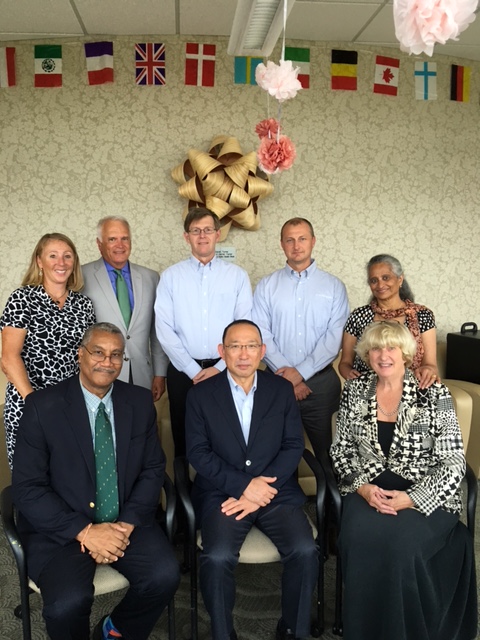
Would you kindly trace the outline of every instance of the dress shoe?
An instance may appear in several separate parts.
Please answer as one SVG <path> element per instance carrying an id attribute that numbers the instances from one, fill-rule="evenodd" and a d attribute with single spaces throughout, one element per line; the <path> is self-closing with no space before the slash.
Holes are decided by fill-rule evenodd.
<path id="1" fill-rule="evenodd" d="M 103 616 L 94 628 L 92 636 L 92 640 L 103 640 L 103 625 L 105 620 L 107 616 Z"/>
<path id="2" fill-rule="evenodd" d="M 105 620 L 108 616 L 103 616 L 99 621 L 95 627 L 93 631 L 92 638 L 92 640 L 104 640 L 103 629 L 103 627 Z M 120 636 L 114 635 L 109 635 L 108 638 L 114 639 L 119 637 Z"/>
<path id="3" fill-rule="evenodd" d="M 288 628 L 282 617 L 278 622 L 276 631 L 275 640 L 305 640 L 304 638 L 300 638 L 296 637 L 292 629 Z"/>
<path id="4" fill-rule="evenodd" d="M 235 630 L 232 630 L 229 636 L 230 640 L 238 640 L 238 638 Z"/>

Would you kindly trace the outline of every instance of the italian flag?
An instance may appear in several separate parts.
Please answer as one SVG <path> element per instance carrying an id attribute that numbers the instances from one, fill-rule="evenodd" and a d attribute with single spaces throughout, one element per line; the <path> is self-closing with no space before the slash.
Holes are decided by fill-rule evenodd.
<path id="1" fill-rule="evenodd" d="M 298 77 L 303 89 L 308 89 L 310 85 L 310 48 L 285 47 L 285 60 L 291 60 L 293 64 L 293 68 L 299 67 L 300 69 Z"/>
<path id="2" fill-rule="evenodd" d="M 35 87 L 62 87 L 62 49 L 61 45 L 36 45 L 34 49 L 35 51 Z"/>

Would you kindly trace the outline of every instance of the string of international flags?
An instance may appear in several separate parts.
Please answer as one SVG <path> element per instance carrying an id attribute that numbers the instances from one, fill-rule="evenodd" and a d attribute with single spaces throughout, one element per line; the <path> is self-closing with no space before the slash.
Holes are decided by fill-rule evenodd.
<path id="1" fill-rule="evenodd" d="M 165 43 L 138 43 L 134 45 L 135 83 L 140 86 L 153 85 L 161 86 L 166 84 Z M 184 81 L 186 85 L 213 87 L 215 80 L 216 44 L 185 43 L 185 66 Z M 34 45 L 34 87 L 62 87 L 62 45 Z M 87 79 L 88 85 L 98 85 L 114 82 L 113 55 L 113 42 L 103 41 L 84 43 Z M 357 91 L 358 51 L 332 49 L 331 54 L 331 90 Z M 400 71 L 400 59 L 376 54 L 372 92 L 397 97 Z M 437 78 L 437 65 L 433 62 L 415 62 L 414 72 L 415 84 L 415 97 L 419 100 L 437 100 L 436 82 Z M 470 98 L 471 67 L 451 64 L 450 100 L 468 102 Z M 304 90 L 310 88 L 310 48 L 285 47 L 285 58 L 300 68 L 298 77 Z M 255 85 L 255 69 L 264 59 L 254 57 L 234 57 L 234 84 L 246 84 Z M 0 88 L 16 86 L 15 47 L 0 47 Z"/>

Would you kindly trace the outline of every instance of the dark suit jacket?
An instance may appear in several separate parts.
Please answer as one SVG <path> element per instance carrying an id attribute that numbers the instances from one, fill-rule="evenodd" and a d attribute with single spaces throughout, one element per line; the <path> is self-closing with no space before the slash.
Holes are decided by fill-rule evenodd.
<path id="1" fill-rule="evenodd" d="M 134 306 L 128 330 L 121 313 L 103 258 L 81 266 L 85 284 L 82 292 L 93 301 L 97 322 L 111 322 L 120 328 L 125 337 L 125 359 L 119 379 L 127 383 L 131 372 L 133 383 L 151 389 L 152 376 L 166 376 L 168 359 L 157 338 L 155 329 L 154 306 L 159 276 L 155 271 L 130 262 L 130 271 L 134 297 Z"/>
<path id="2" fill-rule="evenodd" d="M 95 498 L 95 468 L 92 436 L 87 410 L 77 375 L 56 385 L 28 395 L 18 431 L 14 459 L 13 483 L 13 500 L 19 512 L 18 524 L 22 539 L 26 546 L 30 575 L 35 579 L 42 567 L 58 549 L 58 545 L 66 545 L 93 519 Z M 153 523 L 164 476 L 165 460 L 158 439 L 155 409 L 150 391 L 116 380 L 112 394 L 114 414 L 120 511 L 118 519 L 138 526 L 147 526 Z"/>
<path id="3" fill-rule="evenodd" d="M 186 411 L 186 436 L 188 460 L 197 473 L 194 482 L 193 499 L 198 519 L 211 508 L 218 508 L 219 504 L 229 497 L 239 498 L 253 477 L 263 476 L 276 476 L 277 480 L 273 486 L 279 490 L 274 501 L 292 504 L 303 504 L 305 497 L 294 476 L 304 448 L 302 423 L 291 383 L 278 376 L 261 371 L 257 371 L 257 382 L 248 445 L 245 441 L 227 377 L 227 371 L 223 372 L 193 387 L 188 393 Z"/>

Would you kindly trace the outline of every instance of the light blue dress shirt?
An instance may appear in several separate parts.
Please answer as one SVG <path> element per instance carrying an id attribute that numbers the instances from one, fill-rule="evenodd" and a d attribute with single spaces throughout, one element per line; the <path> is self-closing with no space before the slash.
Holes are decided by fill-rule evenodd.
<path id="1" fill-rule="evenodd" d="M 133 312 L 134 305 L 134 299 L 133 288 L 130 271 L 129 262 L 120 270 L 125 281 L 126 282 L 129 296 L 130 307 Z M 115 294 L 115 297 L 117 297 L 117 289 L 116 285 L 117 275 L 115 272 L 115 268 L 109 263 L 104 260 L 105 266 Z"/>
<path id="2" fill-rule="evenodd" d="M 317 268 L 314 260 L 311 265 L 299 274 L 288 265 L 264 278 L 258 283 L 254 296 L 252 318 L 260 327 L 266 347 L 265 363 L 274 371 L 285 366 L 295 367 L 306 381 L 329 364 L 336 358 L 340 348 L 344 325 L 349 314 L 348 300 L 345 286 L 338 278 Z"/>
<path id="3" fill-rule="evenodd" d="M 116 452 L 116 442 L 115 425 L 112 396 L 113 384 L 103 398 L 100 398 L 86 389 L 80 381 L 80 386 L 84 397 L 88 413 L 91 431 L 92 435 L 93 447 L 95 447 L 95 422 L 98 409 L 100 403 L 103 402 L 105 407 L 105 411 L 109 419 L 112 426 L 113 443 Z"/>
<path id="4" fill-rule="evenodd" d="M 221 342 L 224 328 L 235 319 L 251 319 L 252 296 L 251 287 L 247 273 L 238 266 L 215 257 L 205 265 L 192 256 L 166 269 L 160 277 L 155 305 L 156 329 L 158 340 L 175 368 L 182 371 L 192 379 L 201 369 L 195 360 L 214 359 L 219 357 L 217 345 Z M 225 362 L 221 359 L 216 366 L 220 371 L 225 369 Z"/>
<path id="5" fill-rule="evenodd" d="M 247 395 L 242 387 L 235 382 L 229 371 L 227 371 L 227 376 L 238 416 L 246 444 L 248 443 L 254 400 L 254 396 L 257 386 L 257 373 L 255 372 L 252 386 Z"/>

